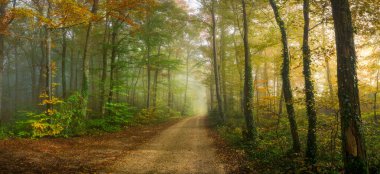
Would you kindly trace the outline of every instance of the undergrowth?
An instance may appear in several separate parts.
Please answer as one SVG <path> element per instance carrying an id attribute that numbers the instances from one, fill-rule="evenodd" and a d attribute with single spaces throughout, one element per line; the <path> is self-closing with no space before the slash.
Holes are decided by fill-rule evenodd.
<path id="1" fill-rule="evenodd" d="M 303 147 L 303 151 L 298 154 L 291 151 L 292 143 L 288 121 L 286 115 L 279 116 L 265 115 L 260 115 L 259 119 L 255 118 L 258 134 L 255 142 L 246 142 L 242 136 L 244 121 L 243 115 L 230 115 L 225 123 L 221 123 L 217 121 L 217 113 L 212 111 L 209 115 L 214 122 L 218 122 L 214 127 L 224 140 L 225 139 L 235 150 L 243 150 L 249 161 L 248 167 L 257 173 L 271 174 L 276 173 L 323 173 L 336 174 L 341 172 L 343 167 L 341 152 L 341 146 L 339 120 L 335 116 L 327 115 L 318 115 L 317 132 L 318 154 L 316 166 L 313 168 L 305 163 L 304 152 L 306 144 L 307 132 L 307 118 L 299 116 L 297 120 L 299 126 L 298 130 Z M 374 123 L 372 114 L 363 114 L 363 127 L 366 140 L 367 153 L 370 169 L 370 173 L 379 173 L 380 169 L 380 154 L 378 153 L 380 148 L 380 127 Z M 297 115 L 301 115 L 301 110 Z"/>
<path id="2" fill-rule="evenodd" d="M 165 107 L 152 109 L 138 109 L 129 105 L 126 103 L 107 103 L 105 108 L 106 112 L 103 116 L 101 116 L 86 118 L 83 109 L 83 104 L 86 103 L 81 95 L 77 93 L 62 101 L 58 99 L 54 99 L 53 105 L 53 109 L 44 109 L 41 111 L 35 111 L 19 112 L 15 119 L 9 123 L 0 125 L 0 139 L 12 138 L 13 137 L 30 138 L 53 137 L 68 137 L 109 132 L 113 132 L 120 131 L 125 128 L 132 126 L 152 124 L 162 123 L 172 118 L 180 117 L 180 113 Z M 87 111 L 88 115 L 92 113 L 91 111 Z M 46 107 L 44 103 L 42 107 Z"/>

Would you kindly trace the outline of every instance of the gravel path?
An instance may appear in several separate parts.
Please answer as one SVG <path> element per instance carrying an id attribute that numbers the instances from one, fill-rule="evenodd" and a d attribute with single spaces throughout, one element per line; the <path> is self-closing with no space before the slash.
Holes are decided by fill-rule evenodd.
<path id="1" fill-rule="evenodd" d="M 205 117 L 192 117 L 183 120 L 165 130 L 145 144 L 129 152 L 122 158 L 113 165 L 108 168 L 105 172 L 114 173 L 131 173 L 135 174 L 142 173 L 177 173 L 181 174 L 192 173 L 205 173 L 220 174 L 224 173 L 224 167 L 217 157 L 215 153 L 216 150 L 213 145 L 213 140 L 208 135 L 205 123 Z"/>

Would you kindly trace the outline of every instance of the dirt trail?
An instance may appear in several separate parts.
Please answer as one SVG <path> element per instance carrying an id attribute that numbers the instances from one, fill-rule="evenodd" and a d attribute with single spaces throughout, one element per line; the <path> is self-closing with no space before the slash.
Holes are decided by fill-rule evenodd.
<path id="1" fill-rule="evenodd" d="M 218 160 L 212 140 L 208 135 L 205 123 L 205 117 L 192 117 L 181 121 L 165 130 L 159 135 L 154 138 L 150 141 L 134 150 L 128 152 L 125 157 L 119 160 L 113 165 L 104 172 L 117 173 L 182 173 L 210 173 L 214 174 L 225 173 L 223 167 L 222 163 Z"/>

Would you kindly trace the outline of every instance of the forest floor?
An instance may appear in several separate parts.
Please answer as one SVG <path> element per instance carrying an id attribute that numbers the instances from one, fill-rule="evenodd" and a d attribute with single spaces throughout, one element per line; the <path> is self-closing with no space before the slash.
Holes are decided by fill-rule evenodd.
<path id="1" fill-rule="evenodd" d="M 145 126 L 131 127 L 121 132 L 70 138 L 46 138 L 37 140 L 27 139 L 12 139 L 0 141 L 0 173 L 229 173 L 233 171 L 239 170 L 239 165 L 242 160 L 242 156 L 232 150 L 209 128 L 205 117 L 190 117 L 179 121 L 173 120 L 162 124 Z"/>

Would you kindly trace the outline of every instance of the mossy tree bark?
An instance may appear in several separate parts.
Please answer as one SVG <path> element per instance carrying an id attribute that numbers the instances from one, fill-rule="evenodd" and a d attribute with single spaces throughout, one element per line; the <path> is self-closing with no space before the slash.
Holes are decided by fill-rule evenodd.
<path id="1" fill-rule="evenodd" d="M 280 29 L 283 48 L 283 55 L 282 74 L 281 72 L 282 78 L 282 88 L 284 96 L 288 117 L 290 124 L 291 133 L 293 142 L 293 151 L 296 152 L 300 152 L 301 148 L 298 132 L 297 123 L 296 124 L 295 113 L 293 103 L 293 98 L 292 91 L 289 74 L 290 68 L 290 61 L 288 45 L 287 36 L 285 25 L 285 24 L 281 17 L 277 6 L 275 0 L 269 0 L 269 1 L 274 13 L 276 21 Z"/>
<path id="2" fill-rule="evenodd" d="M 306 107 L 308 119 L 308 127 L 307 142 L 306 155 L 307 159 L 310 164 L 315 164 L 316 162 L 317 147 L 316 140 L 316 119 L 317 121 L 315 106 L 314 90 L 314 86 L 311 75 L 311 53 L 309 45 L 309 28 L 310 20 L 309 16 L 310 6 L 309 0 L 304 0 L 303 8 L 304 22 L 303 49 L 302 47 L 303 53 L 303 71 L 305 82 Z"/>
<path id="3" fill-rule="evenodd" d="M 246 125 L 247 132 L 246 133 L 246 138 L 249 140 L 253 140 L 254 142 L 256 135 L 256 129 L 254 124 L 253 113 L 253 86 L 252 67 L 251 63 L 250 52 L 248 36 L 248 24 L 246 10 L 246 4 L 245 0 L 242 0 L 243 23 L 243 27 L 244 33 L 243 31 L 244 53 L 245 60 L 244 73 L 244 102 L 243 106 Z"/>
<path id="4" fill-rule="evenodd" d="M 368 168 L 365 144 L 362 132 L 362 128 L 360 104 L 359 96 L 358 83 L 356 68 L 356 62 L 357 60 L 354 39 L 354 30 L 353 28 L 350 7 L 348 0 L 331 0 L 336 40 L 337 58 L 338 93 L 341 122 L 342 148 L 345 173 L 368 173 Z"/>

